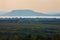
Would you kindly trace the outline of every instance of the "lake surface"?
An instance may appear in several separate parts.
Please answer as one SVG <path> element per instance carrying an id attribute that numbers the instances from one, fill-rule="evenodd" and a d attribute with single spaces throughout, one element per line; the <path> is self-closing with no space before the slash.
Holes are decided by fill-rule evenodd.
<path id="1" fill-rule="evenodd" d="M 0 16 L 0 18 L 60 18 L 60 16 Z"/>

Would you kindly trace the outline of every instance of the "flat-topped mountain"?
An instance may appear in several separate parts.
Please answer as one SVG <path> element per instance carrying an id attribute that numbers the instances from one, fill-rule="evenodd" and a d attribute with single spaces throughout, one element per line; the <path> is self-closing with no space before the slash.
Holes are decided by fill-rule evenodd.
<path id="1" fill-rule="evenodd" d="M 0 16 L 60 16 L 60 13 L 53 12 L 51 13 L 46 13 L 46 14 L 41 12 L 37 12 L 32 10 L 13 10 L 10 12 L 5 12 L 7 13 L 1 12 L 0 11 Z"/>
<path id="2" fill-rule="evenodd" d="M 47 16 L 47 14 L 45 14 L 37 12 L 30 10 L 14 10 L 10 12 L 9 12 L 3 15 L 6 16 Z"/>

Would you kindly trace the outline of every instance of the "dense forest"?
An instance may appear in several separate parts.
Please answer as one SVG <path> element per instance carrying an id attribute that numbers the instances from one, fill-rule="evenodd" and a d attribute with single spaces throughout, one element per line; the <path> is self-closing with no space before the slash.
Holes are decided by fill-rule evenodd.
<path id="1" fill-rule="evenodd" d="M 58 18 L 0 18 L 0 22 L 60 22 L 60 19 Z"/>
<path id="2" fill-rule="evenodd" d="M 0 40 L 60 40 L 60 19 L 54 18 L 0 18 Z"/>

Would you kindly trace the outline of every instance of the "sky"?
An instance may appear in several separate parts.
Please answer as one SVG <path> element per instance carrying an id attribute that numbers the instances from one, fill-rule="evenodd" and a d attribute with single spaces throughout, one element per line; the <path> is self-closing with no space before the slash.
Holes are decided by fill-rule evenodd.
<path id="1" fill-rule="evenodd" d="M 24 10 L 28 9 L 37 11 L 42 12 L 46 12 L 44 13 L 51 12 L 60 12 L 60 0 L 0 0 L 0 11 L 5 11 L 18 10 Z"/>

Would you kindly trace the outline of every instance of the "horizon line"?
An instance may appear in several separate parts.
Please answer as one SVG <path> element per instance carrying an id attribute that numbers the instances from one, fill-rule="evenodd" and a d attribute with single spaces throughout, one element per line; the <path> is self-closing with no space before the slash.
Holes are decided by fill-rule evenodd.
<path id="1" fill-rule="evenodd" d="M 0 16 L 0 18 L 60 18 L 60 16 Z"/>

